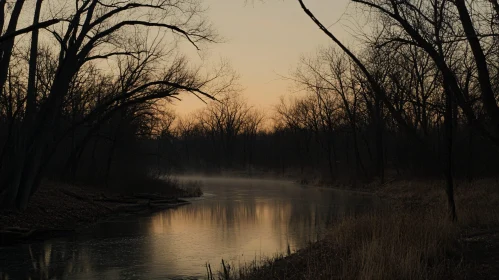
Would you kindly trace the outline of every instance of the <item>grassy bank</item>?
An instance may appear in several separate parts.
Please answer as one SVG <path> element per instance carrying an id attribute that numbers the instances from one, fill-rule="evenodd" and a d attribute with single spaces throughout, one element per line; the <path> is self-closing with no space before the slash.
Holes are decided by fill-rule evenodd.
<path id="1" fill-rule="evenodd" d="M 44 182 L 32 199 L 27 209 L 23 212 L 9 211 L 4 210 L 0 211 L 0 245 L 7 245 L 19 242 L 28 242 L 36 240 L 41 240 L 70 233 L 82 226 L 88 225 L 100 220 L 120 214 L 130 214 L 151 212 L 183 205 L 188 202 L 178 199 L 182 197 L 194 197 L 202 195 L 201 184 L 195 181 L 189 182 L 181 182 L 172 178 L 145 178 L 140 181 L 133 181 L 119 188 L 112 186 L 108 187 L 100 186 L 77 185 L 58 182 Z"/>
<path id="2" fill-rule="evenodd" d="M 374 193 L 386 201 L 384 208 L 345 219 L 335 226 L 324 239 L 288 256 L 281 256 L 258 263 L 248 264 L 237 271 L 227 272 L 222 269 L 219 278 L 244 279 L 488 279 L 489 275 L 495 273 L 499 264 L 496 259 L 499 252 L 499 237 L 498 233 L 499 217 L 499 186 L 494 180 L 485 180 L 472 183 L 459 183 L 456 190 L 456 201 L 458 209 L 459 220 L 456 224 L 447 219 L 446 202 L 443 187 L 443 182 L 407 181 L 394 182 L 373 188 Z"/>

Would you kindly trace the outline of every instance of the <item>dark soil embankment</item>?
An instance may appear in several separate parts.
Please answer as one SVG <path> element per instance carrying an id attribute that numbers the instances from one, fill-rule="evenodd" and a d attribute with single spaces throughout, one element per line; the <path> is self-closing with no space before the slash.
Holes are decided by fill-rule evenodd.
<path id="1" fill-rule="evenodd" d="M 48 182 L 43 184 L 34 196 L 27 209 L 21 212 L 5 211 L 0 211 L 0 247 L 21 242 L 31 242 L 69 234 L 81 227 L 120 214 L 146 213 L 179 206 L 189 203 L 178 197 L 198 196 L 202 194 L 198 189 L 193 193 L 177 187 L 163 186 L 160 193 L 133 193 L 129 191 L 121 193 L 84 186 L 78 186 L 61 183 Z"/>

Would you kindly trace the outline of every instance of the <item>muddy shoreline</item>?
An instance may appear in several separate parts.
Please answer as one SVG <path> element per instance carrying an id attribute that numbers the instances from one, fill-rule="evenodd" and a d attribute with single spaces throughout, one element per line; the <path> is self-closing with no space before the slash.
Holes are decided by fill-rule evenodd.
<path id="1" fill-rule="evenodd" d="M 24 212 L 0 211 L 0 246 L 10 246 L 22 243 L 28 243 L 41 242 L 48 239 L 72 235 L 89 226 L 102 221 L 116 219 L 128 215 L 141 215 L 178 207 L 191 203 L 179 197 L 186 196 L 185 190 L 172 188 L 167 189 L 162 193 L 121 193 L 85 186 L 78 186 L 67 184 L 50 182 L 43 185 L 34 197 L 28 208 Z"/>

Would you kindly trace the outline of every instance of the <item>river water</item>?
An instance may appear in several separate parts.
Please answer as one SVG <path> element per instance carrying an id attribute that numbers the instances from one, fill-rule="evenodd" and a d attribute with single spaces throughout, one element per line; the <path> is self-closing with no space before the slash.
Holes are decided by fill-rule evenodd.
<path id="1" fill-rule="evenodd" d="M 287 252 L 288 246 L 294 251 L 321 237 L 326 230 L 346 215 L 365 210 L 373 205 L 372 197 L 343 191 L 311 188 L 305 188 L 291 182 L 275 180 L 203 177 L 180 177 L 180 180 L 201 180 L 205 194 L 202 198 L 192 199 L 192 204 L 144 216 L 134 216 L 96 224 L 71 237 L 48 240 L 42 243 L 26 244 L 0 248 L 0 279 L 204 279 L 206 275 L 206 262 L 211 263 L 213 270 L 217 270 L 222 259 L 236 266 L 240 264 Z"/>

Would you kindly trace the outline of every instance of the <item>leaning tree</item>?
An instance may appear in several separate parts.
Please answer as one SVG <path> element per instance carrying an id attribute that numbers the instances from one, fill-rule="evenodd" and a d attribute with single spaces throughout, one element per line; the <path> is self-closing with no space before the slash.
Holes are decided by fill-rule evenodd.
<path id="1" fill-rule="evenodd" d="M 171 98 L 182 92 L 190 92 L 197 95 L 212 98 L 206 89 L 218 81 L 223 72 L 217 72 L 209 76 L 203 74 L 201 70 L 189 66 L 180 49 L 189 45 L 197 50 L 204 43 L 216 42 L 217 37 L 204 16 L 204 9 L 199 0 L 37 0 L 34 8 L 27 5 L 24 0 L 15 2 L 11 8 L 6 0 L 0 0 L 0 30 L 4 30 L 4 22 L 7 27 L 0 38 L 0 111 L 2 115 L 2 134 L 0 166 L 0 205 L 10 208 L 25 209 L 31 196 L 37 188 L 43 175 L 44 167 L 53 154 L 61 140 L 78 127 L 84 125 L 95 126 L 123 108 L 141 108 L 137 105 L 164 98 Z M 99 77 L 108 82 L 98 90 L 75 90 L 76 85 L 92 66 L 100 72 Z M 21 34 L 31 34 L 31 44 L 24 44 L 29 51 L 26 60 L 26 71 L 21 71 L 15 85 L 11 69 L 20 66 L 13 62 L 12 57 L 24 55 L 21 50 L 17 55 L 15 45 L 22 49 L 25 37 Z M 69 101 L 84 105 L 79 107 L 81 115 L 69 126 L 63 124 L 63 112 Z M 40 56 L 48 46 L 52 49 L 43 60 Z M 5 115 L 6 108 L 15 108 L 15 114 Z"/>
<path id="2" fill-rule="evenodd" d="M 499 147 L 499 107 L 497 101 L 497 50 L 499 7 L 497 0 L 477 1 L 453 0 L 410 0 L 406 1 L 384 0 L 351 0 L 364 12 L 371 14 L 375 25 L 383 24 L 380 32 L 375 34 L 375 48 L 381 49 L 386 48 L 394 50 L 402 46 L 413 46 L 425 53 L 432 61 L 438 71 L 442 93 L 445 97 L 445 123 L 447 154 L 445 162 L 441 165 L 447 181 L 447 192 L 450 215 L 454 220 L 456 216 L 454 202 L 452 172 L 452 125 L 457 103 L 461 113 L 466 117 L 471 125 L 485 138 L 491 141 L 495 147 Z M 381 100 L 399 126 L 403 127 L 410 136 L 423 146 L 425 145 L 413 127 L 409 125 L 401 112 L 397 110 L 388 97 L 388 89 L 376 79 L 375 75 L 363 60 L 344 44 L 308 9 L 303 0 L 297 0 L 303 10 L 313 21 L 356 65 L 365 77 L 373 93 Z M 456 55 L 460 56 L 465 63 L 456 64 Z M 481 102 L 477 105 L 475 96 Z"/>

